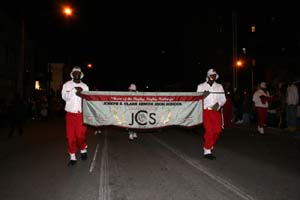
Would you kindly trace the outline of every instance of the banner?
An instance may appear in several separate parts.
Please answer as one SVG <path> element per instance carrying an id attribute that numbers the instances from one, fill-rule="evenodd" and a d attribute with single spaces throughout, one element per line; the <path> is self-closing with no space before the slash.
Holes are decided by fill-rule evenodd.
<path id="1" fill-rule="evenodd" d="M 128 128 L 145 129 L 154 128 L 158 128 L 175 125 L 189 127 L 201 124 L 203 121 L 202 117 L 203 103 L 200 93 L 194 92 L 116 92 L 94 91 L 82 92 L 83 106 L 83 115 L 84 123 L 93 126 L 103 126 L 110 125 Z"/>

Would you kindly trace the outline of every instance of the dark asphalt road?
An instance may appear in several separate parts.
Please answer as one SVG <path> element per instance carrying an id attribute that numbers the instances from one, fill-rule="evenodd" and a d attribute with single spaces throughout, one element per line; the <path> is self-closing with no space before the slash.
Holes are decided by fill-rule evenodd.
<path id="1" fill-rule="evenodd" d="M 223 131 L 214 152 L 217 157 L 214 161 L 204 159 L 202 155 L 202 132 L 201 127 L 188 130 L 174 127 L 156 131 L 148 131 L 140 133 L 137 141 L 129 141 L 127 131 L 116 128 L 107 128 L 101 135 L 94 135 L 91 127 L 88 132 L 89 157 L 86 162 L 79 160 L 76 166 L 71 167 L 67 166 L 68 157 L 65 136 L 63 118 L 55 118 L 47 122 L 35 121 L 26 124 L 25 133 L 22 137 L 15 134 L 13 138 L 7 139 L 6 134 L 6 129 L 2 128 L 0 138 L 0 193 L 1 199 L 8 200 L 18 199 L 43 200 L 66 200 L 93 199 L 132 200 L 156 199 L 161 200 L 172 199 L 176 200 L 197 199 L 205 200 L 234 199 L 299 200 L 300 196 L 299 186 L 300 182 L 300 133 L 290 133 L 267 127 L 265 136 L 256 134 L 253 127 L 236 127 L 232 129 Z"/>

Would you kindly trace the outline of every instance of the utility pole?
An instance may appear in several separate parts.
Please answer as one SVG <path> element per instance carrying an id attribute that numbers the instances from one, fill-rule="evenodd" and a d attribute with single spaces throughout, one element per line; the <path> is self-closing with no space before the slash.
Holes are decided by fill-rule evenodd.
<path id="1" fill-rule="evenodd" d="M 251 63 L 251 85 L 252 93 L 254 90 L 254 68 L 256 64 L 256 61 L 253 57 Z"/>
<path id="2" fill-rule="evenodd" d="M 23 87 L 24 81 L 24 77 L 25 53 L 25 21 L 23 17 L 22 16 L 21 23 L 21 33 L 20 50 L 20 57 L 17 78 L 17 93 L 21 96 L 19 97 L 23 97 L 23 93 L 24 85 Z"/>
<path id="3" fill-rule="evenodd" d="M 233 9 L 232 14 L 232 58 L 233 82 L 233 92 L 236 92 L 238 88 L 238 75 L 236 66 L 237 58 L 237 15 L 235 11 Z"/>

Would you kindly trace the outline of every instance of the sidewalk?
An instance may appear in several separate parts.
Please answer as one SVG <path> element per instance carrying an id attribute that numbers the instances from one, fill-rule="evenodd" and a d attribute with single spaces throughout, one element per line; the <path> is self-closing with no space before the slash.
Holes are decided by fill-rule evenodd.
<path id="1" fill-rule="evenodd" d="M 25 144 L 25 142 L 24 135 L 20 136 L 19 135 L 16 130 L 14 134 L 11 138 L 8 138 L 8 135 L 9 127 L 1 127 L 0 130 L 0 160 L 4 157 L 6 157 L 10 155 L 11 153 L 16 152 L 21 148 L 23 148 Z"/>
<path id="2" fill-rule="evenodd" d="M 265 133 L 264 135 L 272 134 L 277 135 L 292 137 L 296 139 L 300 140 L 300 130 L 294 131 L 293 132 L 286 129 L 283 129 L 275 127 L 265 127 Z M 258 133 L 257 132 L 257 126 L 253 124 L 249 125 L 245 125 L 241 124 L 237 125 L 238 124 L 233 124 L 233 128 L 241 129 L 246 130 L 247 128 L 247 130 L 251 129 L 254 133 L 260 134 Z"/>
<path id="3" fill-rule="evenodd" d="M 35 132 L 42 130 L 46 130 L 39 127 L 43 127 L 52 126 L 53 120 L 49 120 L 49 122 L 44 122 L 40 120 L 28 120 L 23 126 L 23 131 L 24 131 L 23 135 L 20 136 L 17 129 L 14 131 L 13 136 L 9 138 L 8 134 L 10 127 L 7 123 L 6 125 L 0 127 L 0 159 L 7 156 L 11 155 L 13 153 L 17 152 L 21 149 L 25 149 L 29 144 L 30 147 L 30 143 L 31 139 L 37 134 Z"/>

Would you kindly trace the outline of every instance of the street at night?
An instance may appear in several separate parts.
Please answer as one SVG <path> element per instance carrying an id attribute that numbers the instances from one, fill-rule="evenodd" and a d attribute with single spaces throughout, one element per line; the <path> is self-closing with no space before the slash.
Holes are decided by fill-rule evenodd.
<path id="1" fill-rule="evenodd" d="M 266 128 L 266 135 L 260 135 L 256 132 L 254 127 L 237 126 L 222 132 L 217 146 L 214 150 L 217 160 L 207 160 L 203 158 L 202 151 L 203 135 L 202 126 L 189 129 L 176 127 L 140 132 L 137 140 L 129 141 L 127 130 L 112 127 L 104 129 L 101 134 L 94 135 L 93 128 L 88 128 L 88 159 L 84 161 L 79 160 L 75 166 L 68 166 L 68 155 L 66 151 L 65 124 L 63 117 L 55 117 L 46 122 L 42 121 L 31 121 L 26 124 L 23 137 L 16 134 L 9 140 L 5 133 L 6 129 L 1 129 L 1 178 L 0 187 L 1 198 L 6 200 L 29 199 L 57 200 L 80 199 L 84 200 L 105 199 L 131 199 L 136 200 L 145 199 L 171 199 L 176 200 L 189 199 L 216 200 L 223 199 L 288 200 L 296 200 L 300 198 L 299 186 L 300 148 L 299 133 L 292 133 L 272 128 Z"/>
<path id="2" fill-rule="evenodd" d="M 208 6 L 201 2 L 186 7 L 181 3 L 141 3 L 64 0 L 22 1 L 11 0 L 1 4 L 0 10 L 0 199 L 9 200 L 300 200 L 300 170 L 300 35 L 298 7 L 284 2 L 266 7 L 243 4 Z"/>

